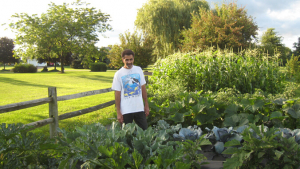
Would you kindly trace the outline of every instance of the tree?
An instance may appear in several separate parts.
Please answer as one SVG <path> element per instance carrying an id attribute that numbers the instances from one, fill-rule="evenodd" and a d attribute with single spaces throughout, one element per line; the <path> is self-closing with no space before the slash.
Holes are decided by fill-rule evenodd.
<path id="1" fill-rule="evenodd" d="M 17 60 L 13 57 L 14 53 L 13 51 L 14 49 L 14 44 L 13 40 L 6 37 L 2 37 L 0 40 L 0 62 L 2 62 L 4 66 L 4 69 L 2 70 L 5 70 L 5 64 L 7 63 L 16 62 Z"/>
<path id="2" fill-rule="evenodd" d="M 148 34 L 154 41 L 154 53 L 158 56 L 162 57 L 174 52 L 178 49 L 179 44 L 179 40 L 181 37 L 180 32 L 185 28 L 190 28 L 191 22 L 191 17 L 192 13 L 198 13 L 200 7 L 207 9 L 209 8 L 208 3 L 204 0 L 150 0 L 142 6 L 138 11 L 137 16 L 135 24 L 138 29 L 142 30 L 144 34 Z"/>
<path id="3" fill-rule="evenodd" d="M 20 56 L 27 57 L 36 58 L 58 57 L 61 63 L 61 71 L 64 72 L 64 58 L 70 53 L 74 53 L 83 54 L 89 52 L 89 49 L 94 46 L 99 39 L 97 33 L 101 33 L 111 29 L 109 24 L 107 24 L 109 16 L 94 8 L 87 8 L 88 4 L 84 3 L 79 0 L 77 2 L 70 5 L 65 3 L 62 5 L 56 5 L 53 3 L 49 4 L 49 9 L 39 17 L 35 15 L 30 16 L 25 13 L 17 14 L 12 17 L 19 18 L 19 20 L 15 23 L 11 23 L 9 26 L 17 32 L 16 43 L 21 46 L 17 52 Z M 56 55 L 52 55 L 53 52 Z"/>
<path id="4" fill-rule="evenodd" d="M 285 63 L 287 58 L 288 50 L 282 43 L 282 37 L 277 34 L 279 33 L 275 32 L 275 28 L 268 28 L 266 32 L 264 32 L 261 38 L 261 50 L 265 53 L 266 53 L 270 56 L 279 55 L 283 62 Z"/>
<path id="5" fill-rule="evenodd" d="M 300 36 L 298 39 L 298 43 L 294 42 L 296 43 L 293 43 L 293 48 L 295 48 L 295 50 L 293 52 L 295 56 L 299 56 L 300 54 Z"/>
<path id="6" fill-rule="evenodd" d="M 243 8 L 239 8 L 236 3 L 231 3 L 227 4 L 223 4 L 219 7 L 216 3 L 215 6 L 215 10 L 207 10 L 203 8 L 199 8 L 199 13 L 194 13 L 192 17 L 192 21 L 191 28 L 182 31 L 183 40 L 182 41 L 182 50 L 185 51 L 203 50 L 204 49 L 212 46 L 222 48 L 220 49 L 230 48 L 237 52 L 241 48 L 247 48 L 256 37 L 258 28 L 252 17 L 247 15 L 247 11 Z"/>
<path id="7" fill-rule="evenodd" d="M 110 61 L 110 62 L 109 66 L 118 69 L 123 66 L 122 58 L 121 55 L 122 51 L 126 49 L 130 49 L 135 53 L 134 60 L 134 64 L 139 66 L 143 68 L 147 67 L 152 61 L 153 57 L 152 53 L 153 51 L 153 42 L 147 35 L 146 37 L 136 32 L 135 32 L 131 34 L 131 33 L 127 31 L 124 34 L 120 34 L 119 40 L 120 38 L 121 43 L 120 45 L 116 45 L 110 46 L 111 50 L 109 51 L 109 55 L 107 56 Z"/>

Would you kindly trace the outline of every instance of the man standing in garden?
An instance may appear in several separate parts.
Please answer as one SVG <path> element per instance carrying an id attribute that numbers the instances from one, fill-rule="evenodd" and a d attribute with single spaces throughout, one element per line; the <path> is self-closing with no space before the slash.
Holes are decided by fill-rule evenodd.
<path id="1" fill-rule="evenodd" d="M 143 72 L 141 68 L 133 65 L 134 61 L 134 53 L 131 49 L 127 49 L 122 52 L 122 59 L 124 66 L 115 73 L 113 81 L 112 88 L 115 92 L 115 103 L 117 111 L 117 118 L 120 123 L 132 123 L 134 119 L 136 124 L 144 130 L 146 130 L 148 126 L 146 117 L 149 115 L 149 109 L 147 97 L 146 87 L 145 85 L 146 83 Z"/>

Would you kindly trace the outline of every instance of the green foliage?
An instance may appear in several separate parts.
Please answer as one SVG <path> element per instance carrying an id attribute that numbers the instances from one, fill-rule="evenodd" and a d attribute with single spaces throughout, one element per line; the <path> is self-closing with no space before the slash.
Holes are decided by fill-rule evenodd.
<path id="1" fill-rule="evenodd" d="M 152 51 L 153 51 L 152 44 L 153 43 L 149 36 L 140 34 L 137 32 L 132 33 L 128 32 L 123 33 L 125 34 L 120 34 L 119 40 L 120 38 L 121 43 L 120 45 L 116 45 L 110 46 L 111 50 L 109 51 L 109 55 L 107 56 L 110 61 L 110 62 L 109 66 L 118 69 L 122 67 L 123 65 L 121 53 L 126 49 L 130 49 L 135 53 L 134 60 L 134 64 L 143 68 L 147 67 L 150 63 L 152 63 L 153 58 Z"/>
<path id="2" fill-rule="evenodd" d="M 148 117 L 148 123 L 153 124 L 162 119 L 171 124 L 175 124 L 180 123 L 184 126 L 195 125 L 200 125 L 201 123 L 202 128 L 207 127 L 211 128 L 213 126 L 238 127 L 252 123 L 257 125 L 266 124 L 270 127 L 274 126 L 279 127 L 287 127 L 293 129 L 300 128 L 299 99 L 286 99 L 280 98 L 270 95 L 265 95 L 262 90 L 258 90 L 253 94 L 242 94 L 235 90 L 231 89 L 225 89 L 218 92 L 203 92 L 205 93 L 197 92 L 183 93 L 179 94 L 175 100 L 160 100 L 160 98 L 149 98 L 150 115 Z"/>
<path id="3" fill-rule="evenodd" d="M 183 51 L 192 51 L 199 50 L 203 51 L 209 47 L 216 47 L 222 49 L 233 49 L 234 52 L 238 52 L 238 50 L 242 48 L 244 49 L 249 47 L 253 39 L 255 40 L 256 38 L 258 27 L 253 18 L 247 15 L 247 11 L 241 7 L 239 8 L 236 3 L 230 3 L 226 4 L 224 2 L 221 6 L 215 5 L 215 10 L 208 10 L 204 8 L 200 8 L 198 13 L 192 13 L 192 21 L 191 28 L 185 29 L 182 33 L 183 38 L 181 47 Z"/>
<path id="4" fill-rule="evenodd" d="M 83 69 L 82 61 L 78 60 L 73 60 L 70 66 L 71 68 L 78 69 Z"/>
<path id="5" fill-rule="evenodd" d="M 91 71 L 95 72 L 99 71 L 102 72 L 106 72 L 107 68 L 106 64 L 102 62 L 97 62 L 95 63 L 91 63 L 90 66 Z"/>
<path id="6" fill-rule="evenodd" d="M 202 150 L 201 147 L 201 146 L 206 145 L 211 145 L 211 143 L 209 140 L 205 139 L 204 138 L 205 135 L 204 135 L 200 137 L 200 138 L 195 141 L 187 140 L 184 142 L 182 142 L 183 146 L 184 146 L 184 150 L 185 154 L 184 155 L 186 163 L 190 164 L 192 168 L 201 168 L 201 166 L 201 162 L 207 159 L 206 158 L 203 154 L 201 154 L 198 152 Z M 202 163 L 203 164 L 205 164 L 206 163 Z"/>
<path id="7" fill-rule="evenodd" d="M 295 56 L 299 56 L 300 54 L 300 37 L 298 37 L 298 42 L 293 43 L 293 48 L 295 48 L 295 50 L 293 52 Z"/>
<path id="8" fill-rule="evenodd" d="M 16 73 L 36 73 L 37 71 L 37 67 L 33 66 L 35 65 L 29 64 L 16 64 L 13 69 L 13 72 Z"/>
<path id="9" fill-rule="evenodd" d="M 179 45 L 180 34 L 182 30 L 190 28 L 191 22 L 191 18 L 193 13 L 198 13 L 199 7 L 209 9 L 208 3 L 204 0 L 151 0 L 146 3 L 138 10 L 137 17 L 135 23 L 138 29 L 142 30 L 146 34 L 150 36 L 154 41 L 154 52 L 157 56 L 161 58 L 166 56 L 172 53 L 178 49 Z"/>
<path id="10" fill-rule="evenodd" d="M 0 168 L 6 169 L 17 168 L 25 168 L 29 167 L 36 168 L 51 168 L 56 166 L 59 158 L 55 159 L 55 154 L 53 154 L 52 150 L 59 149 L 59 145 L 55 145 L 54 142 L 48 139 L 41 135 L 31 133 L 27 133 L 28 128 L 21 124 L 7 124 L 3 123 L 0 128 Z"/>
<path id="11" fill-rule="evenodd" d="M 16 60 L 13 56 L 14 54 L 13 49 L 14 51 L 14 43 L 13 39 L 10 39 L 6 37 L 2 37 L 1 39 L 0 37 L 0 63 L 3 63 L 4 67 L 3 71 L 4 69 L 5 71 L 5 64 L 8 63 L 12 63 L 17 62 L 17 58 Z"/>
<path id="12" fill-rule="evenodd" d="M 111 29 L 109 23 L 108 25 L 109 15 L 103 13 L 95 8 L 88 8 L 86 3 L 79 0 L 71 4 L 63 3 L 63 5 L 56 5 L 53 3 L 49 4 L 49 8 L 45 14 L 44 12 L 41 16 L 33 15 L 31 16 L 25 13 L 16 14 L 12 17 L 19 19 L 15 23 L 11 23 L 10 27 L 17 32 L 16 43 L 21 46 L 16 52 L 17 55 L 21 57 L 36 57 L 45 59 L 49 58 L 59 58 L 60 60 L 62 74 L 64 71 L 64 64 L 65 58 L 70 52 L 74 53 L 87 55 L 95 51 L 95 45 L 98 40 L 98 34 Z"/>
<path id="13" fill-rule="evenodd" d="M 293 54 L 289 60 L 288 59 L 286 64 L 287 74 L 290 78 L 295 77 L 296 81 L 299 82 L 300 82 L 300 77 L 299 73 L 300 69 L 300 64 L 299 60 L 300 56 L 294 56 Z"/>
<path id="14" fill-rule="evenodd" d="M 279 132 L 275 128 L 267 129 L 263 126 L 257 127 L 254 125 L 250 125 L 242 134 L 244 142 L 240 148 L 235 147 L 240 146 L 240 142 L 235 140 L 231 141 L 225 143 L 225 147 L 229 147 L 222 154 L 232 154 L 232 157 L 226 160 L 224 164 L 224 169 L 247 168 L 295 168 L 299 167 L 300 159 L 300 148 L 299 144 L 295 141 L 295 137 L 286 138 Z"/>
<path id="15" fill-rule="evenodd" d="M 150 79 L 149 93 L 158 97 L 162 97 L 162 99 L 174 99 L 178 93 L 185 91 L 189 92 L 200 91 L 217 91 L 223 88 L 233 88 L 243 93 L 253 93 L 257 87 L 265 92 L 275 94 L 283 91 L 283 83 L 285 79 L 284 74 L 279 71 L 277 60 L 270 60 L 262 56 L 260 57 L 257 50 L 249 50 L 236 54 L 227 51 L 221 52 L 223 51 L 206 50 L 208 51 L 197 53 L 176 53 L 156 62 L 153 70 L 153 74 Z"/>
<path id="16" fill-rule="evenodd" d="M 276 55 L 279 55 L 279 58 L 285 63 L 287 59 L 286 50 L 285 46 L 282 43 L 282 37 L 277 35 L 277 33 L 274 28 L 268 28 L 266 32 L 264 32 L 261 38 L 261 48 L 262 52 L 272 57 Z"/>

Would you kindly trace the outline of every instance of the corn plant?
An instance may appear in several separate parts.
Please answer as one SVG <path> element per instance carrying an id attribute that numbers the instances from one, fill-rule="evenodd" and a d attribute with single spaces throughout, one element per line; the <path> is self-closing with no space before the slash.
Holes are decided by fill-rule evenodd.
<path id="1" fill-rule="evenodd" d="M 279 71 L 278 60 L 276 58 L 269 58 L 265 56 L 260 56 L 256 50 L 248 51 L 244 51 L 237 54 L 229 51 L 220 51 L 209 50 L 199 53 L 178 53 L 171 55 L 164 59 L 156 62 L 153 75 L 150 79 L 151 85 L 148 90 L 155 94 L 162 94 L 168 96 L 167 99 L 173 98 L 177 96 L 178 92 L 187 91 L 187 92 L 202 91 L 217 91 L 224 88 L 234 88 L 242 93 L 254 93 L 256 88 L 260 89 L 265 92 L 274 94 L 283 91 L 284 74 Z"/>

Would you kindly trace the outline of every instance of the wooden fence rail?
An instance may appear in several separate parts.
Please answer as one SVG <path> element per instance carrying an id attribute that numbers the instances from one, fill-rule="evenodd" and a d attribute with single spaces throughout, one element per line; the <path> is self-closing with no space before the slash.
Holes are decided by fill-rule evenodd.
<path id="1" fill-rule="evenodd" d="M 62 101 L 74 99 L 83 97 L 110 92 L 112 91 L 110 88 L 90 91 L 69 95 L 68 95 L 57 97 L 56 87 L 49 87 L 48 90 L 48 97 L 46 98 L 39 99 L 28 101 L 11 104 L 0 106 L 0 114 L 2 113 L 6 113 L 12 111 L 23 109 L 49 103 L 49 118 L 37 121 L 27 124 L 25 125 L 28 126 L 32 126 L 30 130 L 50 124 L 50 137 L 52 138 L 57 135 L 57 128 L 59 125 L 59 120 L 63 120 L 95 111 L 112 105 L 116 103 L 115 102 L 114 100 L 101 104 L 95 106 L 80 110 L 63 114 L 58 116 L 58 108 L 57 103 L 58 101 Z"/>
<path id="2" fill-rule="evenodd" d="M 56 87 L 49 87 L 48 90 L 48 97 L 46 98 L 39 99 L 28 101 L 11 104 L 0 106 L 0 114 L 27 108 L 49 103 L 49 118 L 37 121 L 36 121 L 25 125 L 29 126 L 33 126 L 29 129 L 31 130 L 50 124 L 50 137 L 52 138 L 57 135 L 57 127 L 59 127 L 59 120 L 63 120 L 95 111 L 112 105 L 115 104 L 115 100 L 114 100 L 101 104 L 95 106 L 80 110 L 63 114 L 58 116 L 58 108 L 57 103 L 58 101 L 62 101 L 74 99 L 83 97 L 110 92 L 113 90 L 111 88 L 96 90 L 85 92 L 69 95 L 61 96 L 57 97 L 57 92 Z M 150 72 L 145 71 L 144 73 L 146 81 L 148 82 L 148 76 L 153 74 Z"/>

